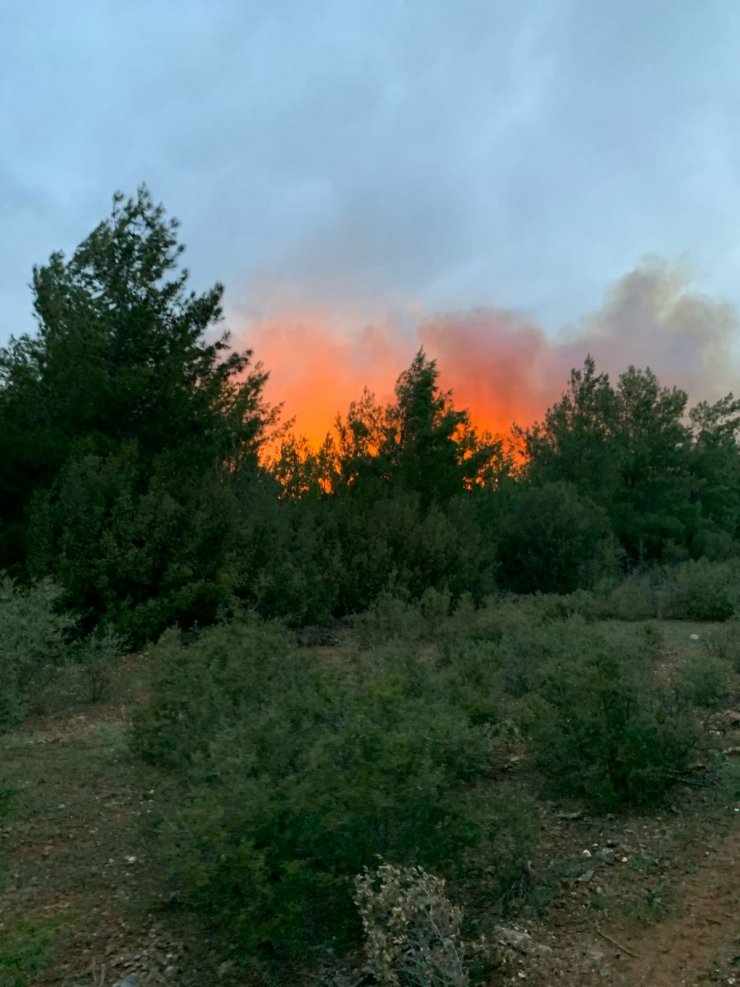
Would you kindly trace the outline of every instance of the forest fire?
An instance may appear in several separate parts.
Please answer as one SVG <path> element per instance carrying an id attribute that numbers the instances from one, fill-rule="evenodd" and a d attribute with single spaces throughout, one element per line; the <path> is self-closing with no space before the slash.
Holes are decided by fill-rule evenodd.
<path id="1" fill-rule="evenodd" d="M 715 399 L 731 389 L 737 360 L 732 341 L 736 336 L 738 317 L 733 307 L 690 291 L 685 273 L 653 260 L 622 277 L 611 289 L 602 308 L 553 338 L 521 314 L 507 309 L 485 308 L 415 318 L 415 329 L 388 320 L 369 323 L 356 313 L 338 308 L 276 307 L 274 314 L 254 321 L 236 333 L 235 346 L 249 346 L 271 375 L 265 392 L 269 402 L 283 404 L 283 421 L 294 418 L 294 431 L 318 447 L 339 414 L 345 414 L 351 401 L 359 399 L 366 386 L 382 404 L 392 399 L 394 383 L 421 346 L 438 364 L 441 386 L 452 391 L 456 408 L 467 408 L 474 426 L 507 437 L 512 424 L 527 425 L 540 417 L 565 388 L 571 368 L 580 367 L 588 353 L 594 356 L 598 366 L 615 378 L 631 363 L 652 369 L 664 384 L 685 388 L 693 400 Z"/>
<path id="2" fill-rule="evenodd" d="M 367 326 L 358 333 L 343 332 L 335 316 L 318 313 L 292 311 L 260 324 L 246 340 L 271 374 L 265 393 L 269 401 L 283 404 L 283 420 L 295 418 L 295 433 L 305 436 L 311 446 L 318 447 L 338 416 L 368 388 L 381 404 L 392 400 L 395 381 L 420 347 L 438 363 L 441 388 L 452 391 L 455 407 L 468 409 L 474 426 L 497 435 L 508 435 L 513 422 L 528 424 L 541 414 L 562 388 L 563 374 L 553 374 L 541 357 L 545 346 L 542 332 L 507 320 L 506 315 L 484 311 L 463 316 L 450 316 L 422 322 L 413 333 L 394 332 L 388 327 Z"/>

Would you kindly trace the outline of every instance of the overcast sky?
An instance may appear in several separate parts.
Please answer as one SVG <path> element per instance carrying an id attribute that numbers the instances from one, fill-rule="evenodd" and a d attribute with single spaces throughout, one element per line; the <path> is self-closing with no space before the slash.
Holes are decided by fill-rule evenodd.
<path id="1" fill-rule="evenodd" d="M 417 306 L 426 312 L 492 306 L 520 309 L 550 332 L 601 305 L 605 289 L 648 254 L 689 258 L 708 293 L 740 303 L 740 57 L 740 4 L 735 0 L 454 0 L 178 0 L 3 0 L 0 12 L 0 340 L 31 328 L 30 268 L 58 248 L 70 251 L 109 210 L 113 190 L 133 191 L 142 180 L 181 222 L 188 263 L 199 286 L 223 279 L 230 312 L 262 315 L 281 300 L 348 304 L 371 313 Z"/>

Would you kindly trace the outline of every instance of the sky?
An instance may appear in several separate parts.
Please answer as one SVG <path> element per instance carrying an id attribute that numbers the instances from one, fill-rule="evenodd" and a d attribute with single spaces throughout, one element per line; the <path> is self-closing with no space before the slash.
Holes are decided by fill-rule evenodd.
<path id="1" fill-rule="evenodd" d="M 320 354 L 352 386 L 402 367 L 414 345 L 436 339 L 440 363 L 475 338 L 491 359 L 508 341 L 531 361 L 527 338 L 564 357 L 608 336 L 605 358 L 640 364 L 652 359 L 697 393 L 723 387 L 734 372 L 740 329 L 740 194 L 740 5 L 733 0 L 538 0 L 520 3 L 485 0 L 262 0 L 145 0 L 5 0 L 0 15 L 0 341 L 33 329 L 30 270 L 58 248 L 70 252 L 109 211 L 113 191 L 132 192 L 143 181 L 179 220 L 195 287 L 224 281 L 228 328 L 288 387 Z M 563 368 L 550 355 L 535 370 L 543 379 Z M 548 378 L 540 389 L 544 401 L 552 394 Z"/>

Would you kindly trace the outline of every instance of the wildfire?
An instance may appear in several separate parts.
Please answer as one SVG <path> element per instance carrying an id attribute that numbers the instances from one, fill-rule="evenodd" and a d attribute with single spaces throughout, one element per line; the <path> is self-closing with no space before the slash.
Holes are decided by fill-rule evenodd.
<path id="1" fill-rule="evenodd" d="M 630 364 L 653 369 L 664 384 L 686 388 L 693 400 L 716 400 L 730 390 L 737 376 L 740 317 L 731 305 L 693 292 L 685 272 L 653 258 L 621 278 L 607 291 L 604 306 L 554 338 L 516 311 L 488 308 L 430 316 L 418 315 L 372 322 L 362 313 L 337 307 L 313 308 L 272 304 L 272 315 L 242 326 L 236 333 L 236 345 L 249 346 L 270 373 L 265 397 L 273 404 L 283 403 L 283 420 L 295 418 L 294 430 L 316 448 L 337 419 L 368 388 L 382 404 L 392 399 L 396 378 L 408 366 L 420 345 L 438 364 L 441 388 L 452 391 L 455 408 L 468 409 L 474 426 L 498 436 L 508 436 L 512 423 L 526 426 L 541 416 L 564 391 L 571 368 L 581 366 L 588 353 L 614 378 Z"/>

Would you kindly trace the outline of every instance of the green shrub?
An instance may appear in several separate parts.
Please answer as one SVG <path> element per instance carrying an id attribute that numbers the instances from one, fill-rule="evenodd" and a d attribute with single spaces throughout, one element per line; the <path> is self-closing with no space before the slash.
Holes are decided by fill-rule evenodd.
<path id="1" fill-rule="evenodd" d="M 109 692 L 110 687 L 112 667 L 115 659 L 122 655 L 125 649 L 125 640 L 108 626 L 103 625 L 81 644 L 78 654 L 78 658 L 82 663 L 85 671 L 89 702 L 94 703 L 102 701 Z"/>
<path id="2" fill-rule="evenodd" d="M 145 761 L 184 771 L 191 766 L 196 755 L 207 750 L 212 738 L 226 728 L 234 726 L 268 695 L 278 696 L 280 690 L 306 677 L 306 667 L 295 651 L 292 636 L 280 625 L 251 618 L 222 625 L 205 632 L 187 647 L 183 646 L 179 632 L 174 629 L 167 630 L 151 653 L 152 701 L 134 711 L 133 747 Z"/>
<path id="3" fill-rule="evenodd" d="M 705 621 L 723 621 L 732 617 L 740 604 L 740 568 L 733 562 L 712 562 L 701 559 L 680 564 L 665 569 L 663 585 L 658 587 L 658 615 L 666 618 Z"/>
<path id="4" fill-rule="evenodd" d="M 649 804 L 658 801 L 687 765 L 696 737 L 696 726 L 690 712 L 676 705 L 674 695 L 657 684 L 651 647 L 625 649 L 609 642 L 599 632 L 574 620 L 560 626 L 553 651 L 535 672 L 525 718 L 533 756 L 553 788 L 565 794 L 584 797 L 601 806 L 610 807 L 628 803 Z"/>
<path id="5" fill-rule="evenodd" d="M 688 657 L 681 663 L 674 677 L 674 685 L 680 697 L 700 707 L 716 707 L 727 694 L 730 668 L 724 660 L 711 654 L 700 654 Z"/>
<path id="6" fill-rule="evenodd" d="M 145 758 L 174 768 L 184 790 L 177 804 L 164 808 L 163 847 L 165 862 L 183 898 L 219 922 L 243 957 L 305 958 L 315 947 L 335 951 L 359 938 L 358 918 L 352 903 L 352 878 L 379 855 L 401 866 L 419 865 L 455 877 L 462 868 L 485 867 L 490 888 L 499 892 L 518 876 L 533 838 L 534 814 L 485 781 L 496 766 L 489 729 L 476 723 L 453 700 L 434 669 L 411 659 L 385 662 L 376 655 L 330 666 L 292 650 L 286 637 L 270 626 L 250 624 L 213 629 L 187 649 L 170 633 L 163 642 L 150 704 L 135 720 L 134 745 Z"/>
<path id="7" fill-rule="evenodd" d="M 576 591 L 565 596 L 550 598 L 559 601 L 563 612 L 578 613 L 590 620 L 610 618 L 626 621 L 641 621 L 653 618 L 707 621 L 724 621 L 730 619 L 740 606 L 740 569 L 736 561 L 715 562 L 702 559 L 687 561 L 628 574 L 615 585 L 611 580 L 603 583 L 590 592 Z"/>
<path id="8" fill-rule="evenodd" d="M 61 595 L 60 589 L 46 579 L 26 589 L 19 588 L 7 575 L 0 579 L 0 715 L 0 730 L 21 721 L 27 713 L 32 698 L 49 679 L 54 669 L 66 657 L 65 631 L 73 625 L 72 617 L 58 613 L 56 607 Z"/>
<path id="9" fill-rule="evenodd" d="M 740 619 L 732 619 L 706 632 L 704 638 L 705 645 L 709 654 L 716 657 L 728 660 L 736 671 L 740 673 Z"/>
<path id="10" fill-rule="evenodd" d="M 561 481 L 536 487 L 522 483 L 511 488 L 503 502 L 498 535 L 499 543 L 499 577 L 503 586 L 515 592 L 569 593 L 579 588 L 589 588 L 606 575 L 616 570 L 618 552 L 606 511 L 590 500 L 581 496 L 575 486 Z"/>
<path id="11" fill-rule="evenodd" d="M 636 573 L 628 576 L 606 594 L 603 603 L 600 616 L 626 621 L 640 621 L 649 619 L 658 616 L 654 590 L 650 579 L 646 574 Z"/>
<path id="12" fill-rule="evenodd" d="M 718 769 L 721 797 L 732 804 L 740 801 L 740 759 L 728 756 L 723 756 L 719 763 Z"/>
<path id="13" fill-rule="evenodd" d="M 432 642 L 443 648 L 459 635 L 461 626 L 469 621 L 475 611 L 470 595 L 465 595 L 454 604 L 449 591 L 430 587 L 417 599 L 411 600 L 404 596 L 386 592 L 381 593 L 366 611 L 353 617 L 351 623 L 360 647 L 371 648 L 393 641 L 404 642 Z"/>

